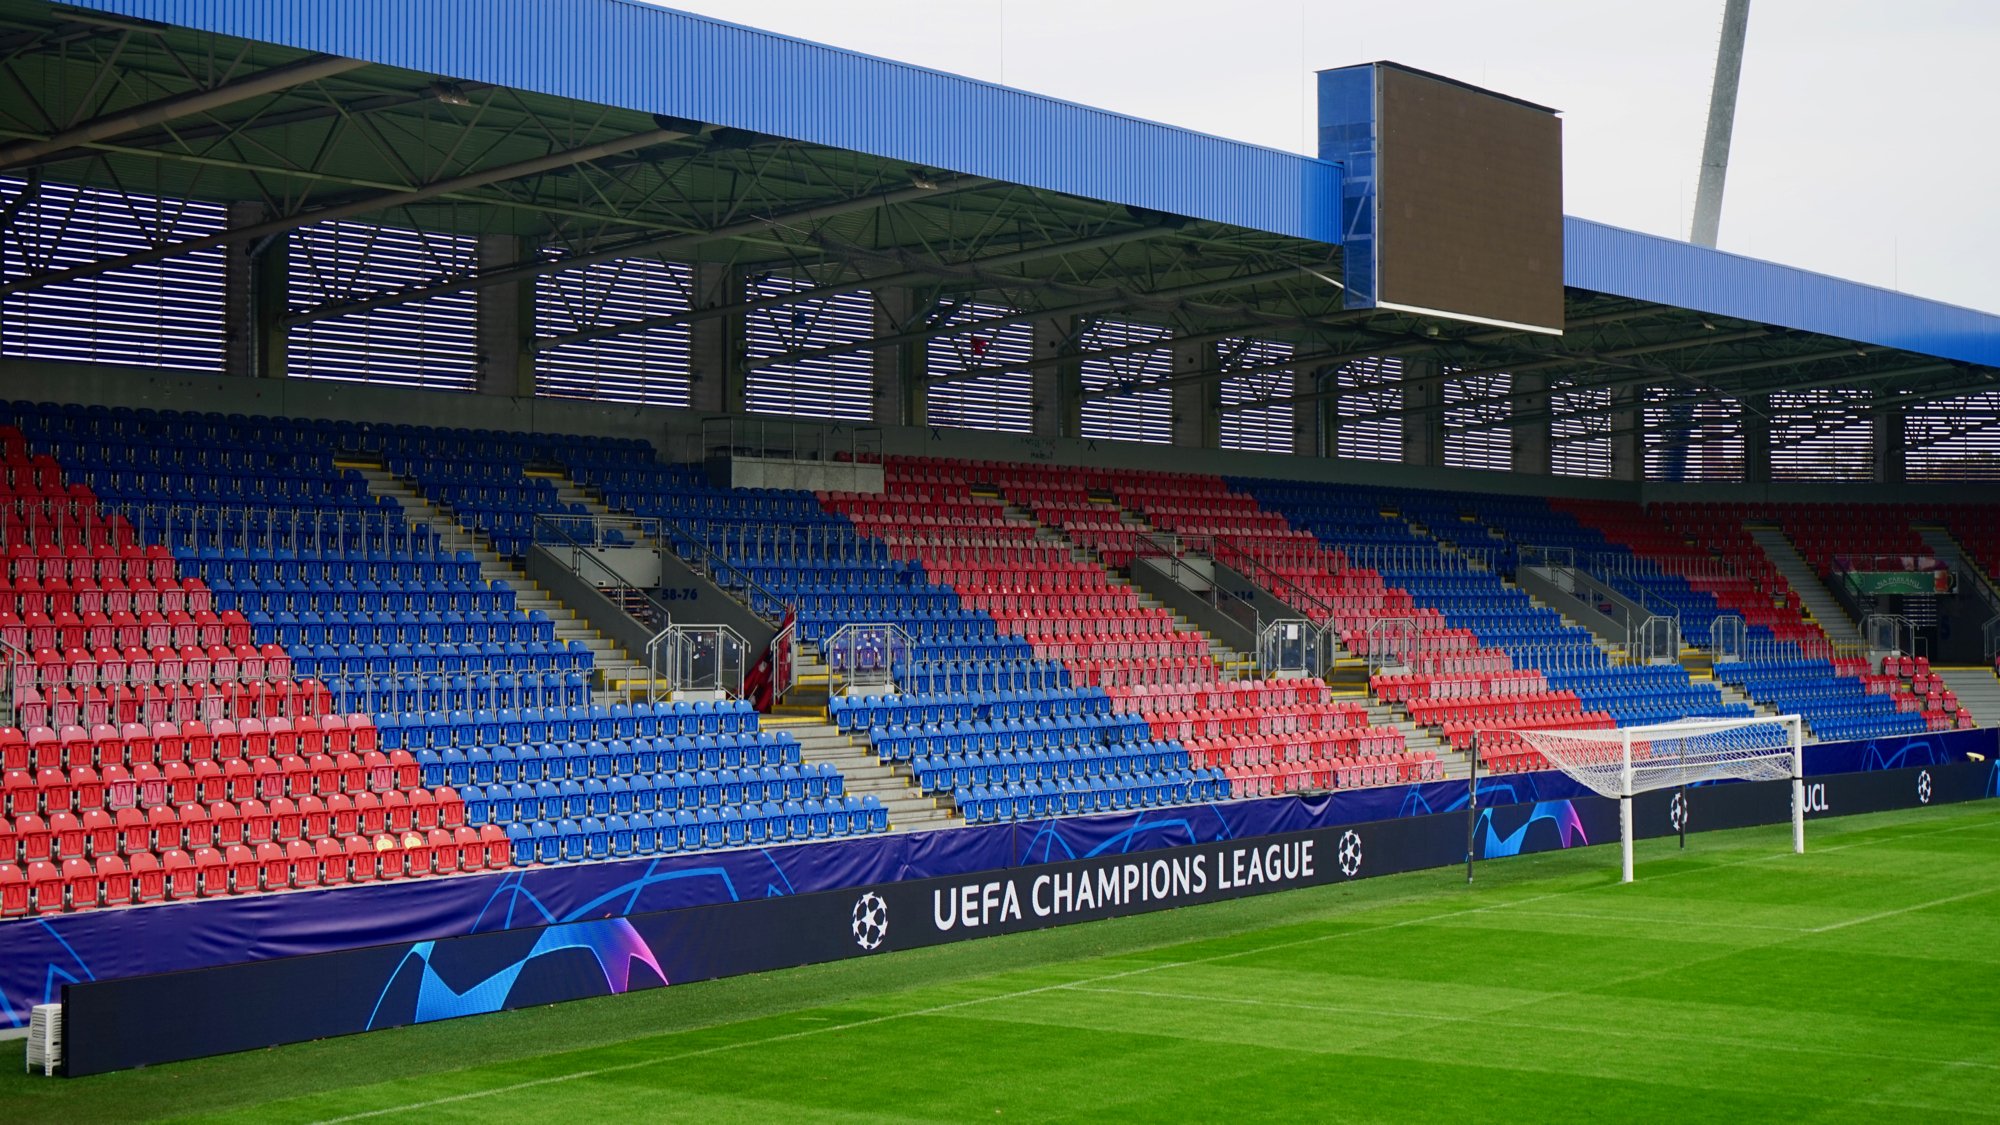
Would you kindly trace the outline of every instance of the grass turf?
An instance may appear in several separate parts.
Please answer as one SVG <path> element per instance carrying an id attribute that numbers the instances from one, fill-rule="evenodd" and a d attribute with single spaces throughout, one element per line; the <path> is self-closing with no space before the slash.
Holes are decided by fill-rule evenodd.
<path id="1" fill-rule="evenodd" d="M 1425 872 L 730 980 L 436 1024 L 67 1082 L 20 1076 L 21 1043 L 0 1049 L 0 1122 L 188 1118 L 266 1122 L 364 1118 L 372 1121 L 1160 1119 L 1333 1117 L 1364 1120 L 1874 1120 L 1921 1115 L 1930 1121 L 2000 1120 L 2000 970 L 2000 803 L 1815 821 L 1806 857 L 1788 855 L 1783 827 L 1697 835 L 1683 854 L 1668 840 L 1640 844 L 1638 884 L 1616 885 L 1616 850 L 1600 847 L 1485 863 L 1469 889 L 1458 872 Z"/>

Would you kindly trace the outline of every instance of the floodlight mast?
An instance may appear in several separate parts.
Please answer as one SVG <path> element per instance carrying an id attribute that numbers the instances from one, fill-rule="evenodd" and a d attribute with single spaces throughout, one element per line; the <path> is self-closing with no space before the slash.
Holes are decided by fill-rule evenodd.
<path id="1" fill-rule="evenodd" d="M 1721 36 L 1719 42 L 1690 239 L 1694 244 L 1711 248 L 1716 246 L 1747 27 L 1750 0 L 1726 0 Z"/>

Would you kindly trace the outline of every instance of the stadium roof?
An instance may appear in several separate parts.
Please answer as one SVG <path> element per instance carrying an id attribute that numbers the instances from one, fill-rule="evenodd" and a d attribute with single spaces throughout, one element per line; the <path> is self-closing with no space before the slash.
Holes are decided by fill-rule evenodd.
<path id="1" fill-rule="evenodd" d="M 1559 339 L 1406 314 L 1340 308 L 1339 165 L 626 0 L 365 0 L 275 4 L 263 0 L 0 0 L 0 76 L 15 93 L 0 110 L 0 174 L 265 205 L 256 236 L 356 214 L 421 229 L 522 235 L 533 249 L 473 274 L 290 312 L 289 324 L 550 272 L 588 260 L 654 254 L 806 276 L 824 293 L 906 285 L 945 305 L 973 297 L 1039 315 L 1111 315 L 1158 323 L 1202 340 L 1255 336 L 1292 340 L 1302 371 L 1375 355 L 1428 356 L 1460 370 L 1545 374 L 1580 386 L 1661 387 L 1694 399 L 1816 388 L 1870 388 L 1873 406 L 1947 397 L 2000 385 L 2000 317 L 1572 218 L 1565 222 L 1568 332 Z M 88 263 L 5 281 L 0 295 L 106 267 Z M 884 342 L 940 333 L 916 323 Z"/>

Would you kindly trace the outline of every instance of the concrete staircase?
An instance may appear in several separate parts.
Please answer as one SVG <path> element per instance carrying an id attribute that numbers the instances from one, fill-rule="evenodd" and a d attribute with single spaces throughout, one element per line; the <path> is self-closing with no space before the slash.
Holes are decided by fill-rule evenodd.
<path id="1" fill-rule="evenodd" d="M 940 828 L 962 823 L 948 801 L 941 802 L 919 791 L 909 770 L 884 763 L 864 739 L 858 741 L 829 723 L 830 672 L 815 644 L 801 642 L 794 650 L 796 684 L 759 724 L 766 729 L 790 731 L 800 742 L 807 762 L 830 762 L 841 771 L 850 793 L 876 795 L 888 809 L 892 831 Z M 640 522 L 610 510 L 596 490 L 564 477 L 557 482 L 557 497 L 565 504 L 578 504 L 600 521 L 600 526 L 622 530 L 634 543 L 645 539 Z"/>
<path id="2" fill-rule="evenodd" d="M 635 542 L 645 538 L 640 532 L 640 522 L 634 518 L 613 512 L 602 501 L 601 497 L 596 491 L 578 483 L 567 476 L 554 477 L 557 488 L 557 498 L 565 505 L 580 505 L 600 522 L 600 526 L 624 532 L 627 539 Z"/>
<path id="3" fill-rule="evenodd" d="M 1780 529 L 1772 526 L 1746 523 L 1745 528 L 1797 594 L 1809 616 L 1836 645 L 1859 645 L 1861 640 L 1856 624 Z"/>
<path id="4" fill-rule="evenodd" d="M 1982 599 L 1987 606 L 2000 613 L 2000 589 L 1979 565 L 1966 556 L 1962 546 L 1947 529 L 1934 525 L 1912 524 L 1913 528 L 1938 559 L 1949 565 L 1959 577 L 1961 593 L 1970 593 Z"/>
<path id="5" fill-rule="evenodd" d="M 888 810 L 890 831 L 919 831 L 951 827 L 962 823 L 945 804 L 915 789 L 913 775 L 905 768 L 884 763 L 868 744 L 842 732 L 822 718 L 787 714 L 775 714 L 765 717 L 760 725 L 765 729 L 788 731 L 801 743 L 803 759 L 809 763 L 830 763 L 842 773 L 848 794 L 877 796 Z"/>
<path id="6" fill-rule="evenodd" d="M 1411 753 L 1430 751 L 1436 753 L 1446 780 L 1466 778 L 1470 769 L 1470 757 L 1468 753 L 1452 749 L 1439 735 L 1415 723 L 1401 706 L 1368 698 L 1366 706 L 1370 724 L 1379 727 L 1392 727 L 1403 735 L 1406 748 Z"/>
<path id="7" fill-rule="evenodd" d="M 1038 540 L 1066 549 L 1075 562 L 1101 567 L 1111 585 L 1132 589 L 1139 606 L 1168 613 L 1176 621 L 1176 630 L 1195 633 L 1203 637 L 1212 658 L 1220 668 L 1222 679 L 1231 681 L 1252 678 L 1257 674 L 1253 657 L 1224 643 L 1160 601 L 1104 562 L 1095 552 L 1073 541 L 1060 529 L 1041 523 L 1031 512 L 1012 502 L 1006 502 L 1003 509 L 1010 518 L 1036 524 Z M 1120 510 L 1123 521 L 1137 531 L 1148 532 L 1154 530 L 1143 519 L 1128 511 Z"/>
<path id="8" fill-rule="evenodd" d="M 629 702 L 648 689 L 651 674 L 647 668 L 527 576 L 523 571 L 495 552 L 485 538 L 462 526 L 450 512 L 420 495 L 412 483 L 373 466 L 352 466 L 362 475 L 372 496 L 389 498 L 402 507 L 409 522 L 426 524 L 439 534 L 442 546 L 451 551 L 469 551 L 478 562 L 480 578 L 486 582 L 505 581 L 516 593 L 516 608 L 524 612 L 540 611 L 554 623 L 556 638 L 565 643 L 580 642 L 593 653 L 593 697 L 598 703 Z"/>
<path id="9" fill-rule="evenodd" d="M 1933 670 L 1951 691 L 1956 694 L 1961 706 L 1969 710 L 1980 727 L 2000 726 L 2000 679 L 1991 668 L 1941 668 L 1933 666 Z"/>

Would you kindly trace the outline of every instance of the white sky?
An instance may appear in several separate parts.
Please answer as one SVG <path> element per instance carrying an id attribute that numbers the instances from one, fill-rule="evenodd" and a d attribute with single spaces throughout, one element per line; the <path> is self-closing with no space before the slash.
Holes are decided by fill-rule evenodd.
<path id="1" fill-rule="evenodd" d="M 1661 235 L 1687 237 L 1723 0 L 910 0 L 678 0 L 669 6 L 1274 147 L 1313 151 L 1312 70 L 1386 58 L 1557 108 L 1565 119 L 1566 213 Z M 2000 206 L 1995 206 L 2000 160 L 2000 2 L 1993 0 L 1753 0 L 1720 239 L 1724 249 L 2000 313 Z"/>

